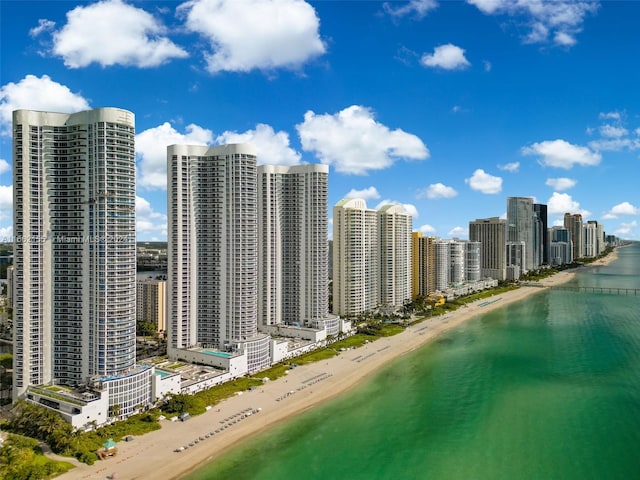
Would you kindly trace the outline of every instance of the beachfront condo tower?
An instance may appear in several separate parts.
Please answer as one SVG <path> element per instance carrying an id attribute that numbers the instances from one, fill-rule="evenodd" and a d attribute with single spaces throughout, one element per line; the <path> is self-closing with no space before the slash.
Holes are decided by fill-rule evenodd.
<path id="1" fill-rule="evenodd" d="M 212 354 L 211 358 L 226 358 L 240 352 L 246 355 L 246 368 L 250 373 L 270 366 L 270 337 L 258 332 L 257 298 L 258 294 L 258 200 L 256 153 L 255 147 L 249 144 L 231 144 L 222 146 L 172 145 L 168 147 L 168 298 L 167 311 L 168 355 L 180 359 L 180 350 L 198 348 L 203 352 Z"/>
<path id="2" fill-rule="evenodd" d="M 380 303 L 394 309 L 400 307 L 407 301 L 411 299 L 411 250 L 412 216 L 406 212 L 401 205 L 393 204 L 383 205 L 378 211 L 380 260 Z"/>
<path id="3" fill-rule="evenodd" d="M 573 246 L 573 257 L 572 261 L 584 257 L 584 234 L 583 223 L 581 214 L 564 213 L 564 226 L 570 233 Z"/>
<path id="4" fill-rule="evenodd" d="M 327 335 L 338 335 L 340 326 L 337 316 L 329 314 L 328 267 L 328 166 L 319 164 L 288 166 L 264 165 L 257 167 L 258 215 L 258 328 L 270 332 L 269 326 L 290 325 L 326 330 Z"/>
<path id="5" fill-rule="evenodd" d="M 518 265 L 522 274 L 539 267 L 538 261 L 542 256 L 536 255 L 538 242 L 535 241 L 537 237 L 536 233 L 538 226 L 538 218 L 534 210 L 532 197 L 507 197 L 507 235 L 506 242 L 512 244 L 522 242 L 525 246 L 522 258 L 518 257 L 522 264 Z"/>
<path id="6" fill-rule="evenodd" d="M 492 278 L 501 281 L 506 280 L 506 221 L 497 217 L 490 217 L 492 218 L 479 219 L 469 222 L 469 241 L 480 243 L 480 274 L 481 278 Z"/>
<path id="7" fill-rule="evenodd" d="M 333 213 L 333 313 L 342 317 L 353 317 L 374 309 L 380 305 L 380 291 L 378 233 L 378 214 L 376 210 L 367 208 L 365 200 L 361 199 L 342 199 L 334 206 Z"/>
<path id="8" fill-rule="evenodd" d="M 425 237 L 419 230 L 411 234 L 412 242 L 412 298 L 415 299 L 435 292 L 435 253 L 433 244 L 435 237 Z"/>
<path id="9" fill-rule="evenodd" d="M 74 387 L 90 385 L 100 391 L 100 398 L 107 398 L 114 416 L 128 416 L 140 406 L 150 404 L 150 376 L 153 369 L 136 366 L 135 332 L 136 324 L 135 137 L 133 113 L 117 108 L 101 108 L 71 114 L 22 110 L 13 111 L 14 250 L 15 274 L 14 398 L 24 397 L 31 386 L 53 384 Z M 50 408 L 61 407 L 59 399 L 48 399 Z"/>

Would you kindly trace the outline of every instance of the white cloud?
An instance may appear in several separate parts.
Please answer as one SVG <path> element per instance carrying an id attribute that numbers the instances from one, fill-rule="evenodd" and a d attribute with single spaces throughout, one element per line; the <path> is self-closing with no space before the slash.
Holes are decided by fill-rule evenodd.
<path id="1" fill-rule="evenodd" d="M 518 31 L 523 25 L 528 31 L 522 39 L 527 43 L 546 43 L 551 41 L 557 45 L 567 47 L 573 46 L 576 42 L 575 35 L 580 33 L 586 16 L 597 12 L 599 5 L 598 1 L 579 1 L 561 0 L 547 1 L 535 0 L 531 1 L 519 0 L 466 0 L 470 4 L 475 5 L 479 10 L 488 15 L 506 15 L 514 18 Z"/>
<path id="2" fill-rule="evenodd" d="M 593 166 L 600 163 L 601 157 L 599 153 L 591 151 L 589 148 L 573 144 L 561 139 L 550 141 L 546 141 L 535 143 L 530 146 L 522 148 L 522 155 L 536 155 L 540 156 L 540 163 L 545 166 L 568 169 L 572 168 L 574 165 Z"/>
<path id="3" fill-rule="evenodd" d="M 13 185 L 0 185 L 0 210 L 11 210 L 13 207 Z"/>
<path id="4" fill-rule="evenodd" d="M 85 6 L 78 6 L 67 13 L 67 23 L 60 30 L 53 32 L 53 54 L 62 57 L 66 66 L 70 68 L 86 67 L 94 62 L 102 66 L 122 65 L 146 68 L 160 65 L 174 58 L 184 58 L 188 56 L 187 52 L 163 35 L 168 32 L 160 21 L 144 10 L 125 3 L 120 0 L 105 0 Z"/>
<path id="5" fill-rule="evenodd" d="M 621 113 L 616 111 L 612 111 L 614 112 L 600 112 L 599 114 L 599 118 L 602 119 L 607 119 L 620 120 L 621 118 Z"/>
<path id="6" fill-rule="evenodd" d="M 640 128 L 638 128 L 633 132 L 637 135 L 640 135 Z"/>
<path id="7" fill-rule="evenodd" d="M 412 204 L 403 203 L 393 200 L 385 199 L 378 203 L 378 205 L 373 209 L 378 210 L 385 205 L 402 205 L 404 212 L 410 215 L 414 218 L 417 218 L 419 215 L 417 208 Z"/>
<path id="8" fill-rule="evenodd" d="M 429 158 L 429 151 L 420 138 L 412 134 L 407 133 L 400 129 L 392 130 L 375 120 L 373 112 L 367 107 L 353 105 L 333 115 L 329 114 L 316 115 L 313 111 L 305 112 L 303 123 L 296 125 L 304 151 L 313 151 L 323 164 L 334 165 L 337 172 L 362 175 L 371 170 L 380 170 L 390 167 L 396 159 L 402 158 L 419 160 Z"/>
<path id="9" fill-rule="evenodd" d="M 577 43 L 575 37 L 565 32 L 557 32 L 554 37 L 554 43 L 561 46 L 571 47 Z"/>
<path id="10" fill-rule="evenodd" d="M 629 133 L 627 129 L 623 127 L 619 126 L 609 125 L 611 124 L 607 124 L 600 126 L 599 131 L 602 136 L 612 138 L 619 138 L 628 134 Z"/>
<path id="11" fill-rule="evenodd" d="M 627 223 L 621 223 L 620 227 L 613 232 L 617 236 L 622 236 L 635 237 L 634 229 L 638 227 L 638 222 L 634 220 L 634 221 Z"/>
<path id="12" fill-rule="evenodd" d="M 166 238 L 167 232 L 167 219 L 166 215 L 155 211 L 149 202 L 144 198 L 136 195 L 136 224 L 137 236 L 147 238 L 154 235 L 157 235 L 161 238 Z"/>
<path id="13" fill-rule="evenodd" d="M 55 22 L 45 19 L 39 19 L 38 26 L 33 28 L 29 30 L 29 36 L 35 37 L 39 35 L 44 32 L 53 30 L 55 26 Z"/>
<path id="14" fill-rule="evenodd" d="M 440 183 L 430 185 L 425 189 L 419 191 L 416 196 L 418 198 L 427 198 L 431 199 L 444 198 L 452 198 L 458 195 L 458 192 L 453 188 Z"/>
<path id="15" fill-rule="evenodd" d="M 418 231 L 422 232 L 424 234 L 428 235 L 436 232 L 436 229 L 432 226 L 428 224 L 424 224 L 418 228 Z"/>
<path id="16" fill-rule="evenodd" d="M 353 189 L 346 194 L 344 198 L 354 199 L 359 198 L 366 200 L 371 200 L 380 198 L 380 194 L 374 186 L 371 186 L 367 188 L 362 190 Z"/>
<path id="17" fill-rule="evenodd" d="M 280 67 L 297 68 L 309 60 L 325 53 L 326 48 L 319 35 L 319 19 L 313 7 L 302 0 L 192 0 L 184 3 L 178 7 L 178 13 L 186 17 L 186 29 L 200 34 L 208 40 L 212 50 L 204 54 L 209 72 L 230 71 L 248 72 L 254 69 L 269 70 Z"/>
<path id="18" fill-rule="evenodd" d="M 251 143 L 255 145 L 257 150 L 257 158 L 258 164 L 283 165 L 296 165 L 300 163 L 301 155 L 290 147 L 289 134 L 283 131 L 276 133 L 270 125 L 262 124 L 257 124 L 255 129 L 241 133 L 226 131 L 216 138 L 216 144 L 243 143 Z"/>
<path id="19" fill-rule="evenodd" d="M 474 5 L 484 13 L 487 14 L 492 14 L 502 7 L 503 3 L 503 0 L 467 0 L 470 4 Z"/>
<path id="20" fill-rule="evenodd" d="M 548 178 L 545 183 L 548 186 L 552 187 L 554 190 L 559 191 L 567 190 L 573 187 L 577 184 L 576 180 L 564 177 L 558 178 Z"/>
<path id="21" fill-rule="evenodd" d="M 465 50 L 459 47 L 449 43 L 435 47 L 433 54 L 424 54 L 421 59 L 421 62 L 424 66 L 437 68 L 441 68 L 445 70 L 465 69 L 471 65 L 464 55 Z"/>
<path id="22" fill-rule="evenodd" d="M 551 215 L 562 215 L 568 212 L 581 214 L 585 218 L 590 216 L 591 212 L 581 209 L 579 203 L 573 199 L 569 194 L 554 192 L 547 202 L 548 214 Z"/>
<path id="23" fill-rule="evenodd" d="M 456 226 L 448 232 L 448 236 L 458 238 L 462 237 L 466 237 L 468 234 L 468 229 L 458 226 Z"/>
<path id="24" fill-rule="evenodd" d="M 626 201 L 612 207 L 606 215 L 607 218 L 617 218 L 621 215 L 640 215 L 640 208 L 637 207 Z"/>
<path id="25" fill-rule="evenodd" d="M 620 151 L 626 149 L 632 151 L 640 148 L 640 140 L 636 139 L 624 138 L 615 138 L 611 139 L 604 139 L 596 140 L 589 142 L 589 146 L 594 150 L 599 151 Z"/>
<path id="26" fill-rule="evenodd" d="M 0 159 L 0 175 L 1 175 L 9 171 L 11 171 L 11 166 L 6 160 L 2 159 Z"/>
<path id="27" fill-rule="evenodd" d="M 518 172 L 520 164 L 519 162 L 512 162 L 502 165 L 498 165 L 499 170 L 507 171 L 513 173 L 514 173 Z"/>
<path id="28" fill-rule="evenodd" d="M 12 185 L 0 185 L 0 221 L 4 221 L 8 220 L 11 224 L 13 216 L 13 189 Z M 4 228 L 0 228 L 0 241 L 12 241 L 11 235 L 12 233 L 12 228 L 10 224 Z"/>
<path id="29" fill-rule="evenodd" d="M 492 66 L 491 62 L 484 60 L 483 63 L 485 72 L 489 72 L 492 70 Z"/>
<path id="30" fill-rule="evenodd" d="M 382 5 L 385 12 L 394 17 L 401 17 L 407 15 L 415 14 L 417 18 L 422 18 L 430 11 L 438 7 L 438 2 L 435 0 L 410 0 L 409 2 L 400 6 L 386 2 Z"/>
<path id="31" fill-rule="evenodd" d="M 12 242 L 13 240 L 13 228 L 12 226 L 9 226 L 5 227 L 1 227 L 0 230 L 0 242 Z"/>
<path id="32" fill-rule="evenodd" d="M 482 169 L 477 169 L 470 178 L 465 179 L 465 182 L 469 185 L 471 189 L 478 191 L 485 194 L 493 194 L 500 193 L 502 188 L 502 178 L 491 175 L 487 173 Z"/>
<path id="33" fill-rule="evenodd" d="M 184 134 L 177 131 L 167 121 L 165 123 L 156 127 L 148 129 L 136 135 L 136 152 L 139 158 L 138 169 L 138 185 L 142 187 L 166 189 L 167 185 L 167 146 L 174 144 L 210 145 L 213 141 L 213 132 L 193 124 L 187 126 Z"/>
<path id="34" fill-rule="evenodd" d="M 600 112 L 599 119 L 608 121 L 598 128 L 599 138 L 589 142 L 589 147 L 596 151 L 620 151 L 625 150 L 632 151 L 640 149 L 640 139 L 636 138 L 629 138 L 630 130 L 625 126 L 626 114 L 623 110 L 622 112 L 615 111 L 613 112 Z M 587 133 L 593 133 L 594 128 L 588 128 Z M 638 133 L 639 129 L 634 132 Z"/>
<path id="35" fill-rule="evenodd" d="M 4 135 L 11 135 L 12 112 L 19 109 L 47 111 L 66 113 L 71 113 L 89 109 L 89 102 L 78 93 L 73 93 L 68 87 L 52 80 L 47 74 L 39 78 L 33 75 L 27 75 L 17 83 L 10 82 L 0 87 L 0 132 Z"/>

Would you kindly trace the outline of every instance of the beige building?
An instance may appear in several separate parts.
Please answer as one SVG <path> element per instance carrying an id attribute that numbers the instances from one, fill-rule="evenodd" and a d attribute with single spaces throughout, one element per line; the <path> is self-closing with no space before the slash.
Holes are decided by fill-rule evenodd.
<path id="1" fill-rule="evenodd" d="M 166 281 L 149 279 L 150 280 L 137 280 L 136 317 L 137 322 L 145 322 L 154 324 L 157 332 L 163 332 L 166 328 L 165 324 L 166 312 Z"/>

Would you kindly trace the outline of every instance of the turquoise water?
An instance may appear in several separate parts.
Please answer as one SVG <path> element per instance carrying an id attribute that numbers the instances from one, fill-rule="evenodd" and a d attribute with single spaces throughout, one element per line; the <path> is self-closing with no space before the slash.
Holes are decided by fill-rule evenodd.
<path id="1" fill-rule="evenodd" d="M 557 479 L 640 479 L 640 297 L 560 291 L 542 291 L 534 296 L 477 318 L 389 366 L 364 385 L 334 401 L 321 406 L 256 438 L 188 477 L 189 480 L 216 479 L 350 479 L 442 479 L 446 480 Z M 619 249 L 619 259 L 610 265 L 580 272 L 569 285 L 640 288 L 640 244 Z"/>

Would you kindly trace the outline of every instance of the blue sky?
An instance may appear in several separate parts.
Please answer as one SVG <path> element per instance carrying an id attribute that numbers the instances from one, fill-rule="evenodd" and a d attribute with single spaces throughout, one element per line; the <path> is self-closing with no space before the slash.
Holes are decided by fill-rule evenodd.
<path id="1" fill-rule="evenodd" d="M 400 202 L 413 217 L 414 230 L 446 238 L 467 238 L 469 220 L 505 215 L 507 196 L 530 196 L 549 206 L 550 224 L 558 223 L 566 211 L 603 223 L 608 234 L 640 240 L 638 179 L 640 170 L 640 57 L 640 1 L 573 2 L 529 0 L 406 1 L 194 0 L 188 2 L 112 0 L 90 2 L 2 0 L 0 4 L 0 238 L 12 237 L 11 111 L 19 108 L 70 112 L 112 105 L 136 113 L 137 187 L 137 227 L 139 240 L 166 240 L 166 145 L 175 143 L 216 144 L 250 141 L 258 146 L 259 164 L 329 163 L 330 218 L 333 205 L 346 196 L 365 198 L 369 207 Z"/>

